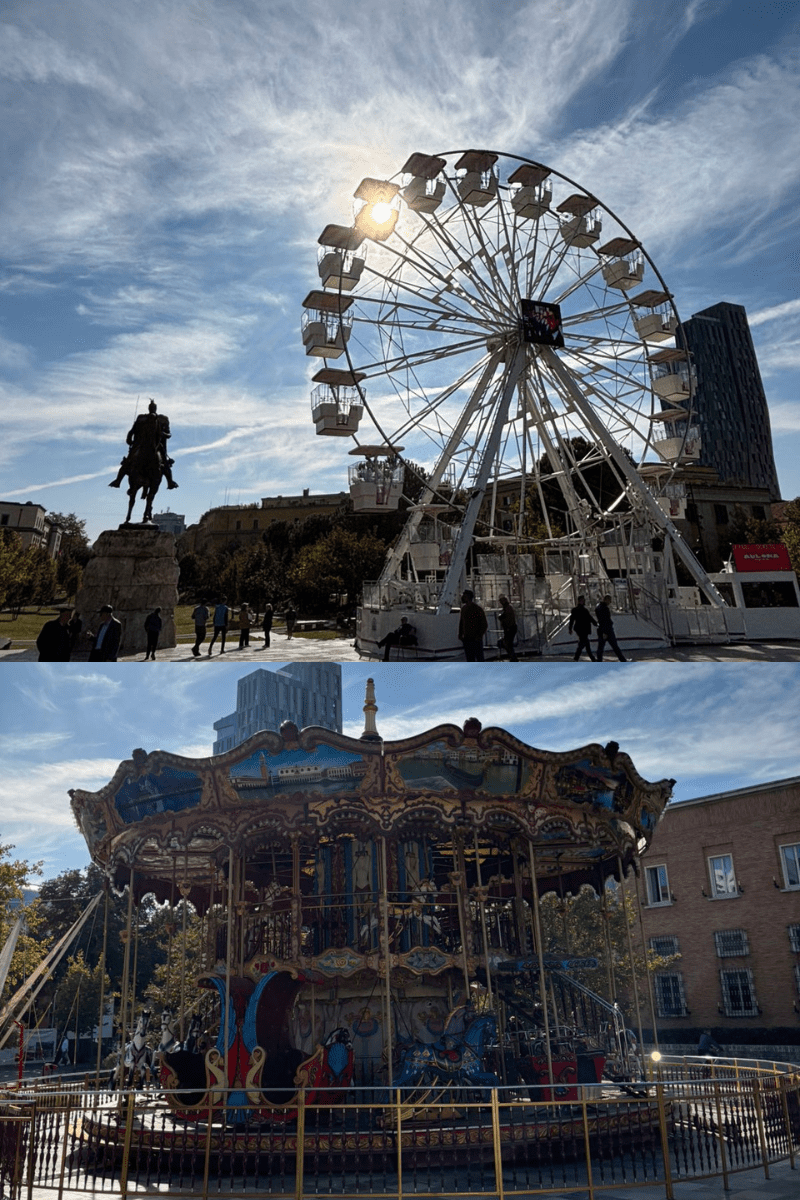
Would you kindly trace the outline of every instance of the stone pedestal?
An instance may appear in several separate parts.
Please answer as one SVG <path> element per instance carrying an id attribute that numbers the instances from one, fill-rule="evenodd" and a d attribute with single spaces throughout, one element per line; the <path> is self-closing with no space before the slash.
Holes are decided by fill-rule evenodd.
<path id="1" fill-rule="evenodd" d="M 175 537 L 154 527 L 132 527 L 102 532 L 93 547 L 94 555 L 85 568 L 81 587 L 76 598 L 76 608 L 82 616 L 84 631 L 96 632 L 101 620 L 99 610 L 105 603 L 113 606 L 114 616 L 123 625 L 119 656 L 144 652 L 148 643 L 143 621 L 159 605 L 163 623 L 158 647 L 174 647 L 176 643 L 174 609 L 178 599 L 177 587 L 179 570 L 175 554 Z"/>

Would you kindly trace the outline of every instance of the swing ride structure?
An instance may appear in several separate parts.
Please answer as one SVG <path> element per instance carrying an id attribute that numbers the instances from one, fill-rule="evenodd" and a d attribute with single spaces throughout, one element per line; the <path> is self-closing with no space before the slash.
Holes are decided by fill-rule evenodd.
<path id="1" fill-rule="evenodd" d="M 626 903 L 626 889 L 672 790 L 673 780 L 647 782 L 613 741 L 559 752 L 538 749 L 474 718 L 389 742 L 378 734 L 373 680 L 368 680 L 361 737 L 283 723 L 279 732 L 263 731 L 223 755 L 200 759 L 136 749 L 99 791 L 72 790 L 72 810 L 95 863 L 127 905 L 124 969 L 118 1011 L 124 1053 L 109 1079 L 106 1065 L 84 1081 L 56 1077 L 0 1095 L 0 1179 L 17 1196 L 26 1171 L 37 1186 L 120 1191 L 290 1195 L 533 1192 L 580 1185 L 588 1170 L 647 1182 L 712 1173 L 725 1153 L 753 1156 L 756 1102 L 768 1155 L 784 1158 L 800 1135 L 796 1075 L 780 1093 L 775 1070 L 765 1081 L 740 1066 L 718 1075 L 727 1091 L 709 1092 L 708 1069 L 646 1065 L 643 1054 L 645 1026 L 655 1027 L 651 989 L 631 988 L 625 1014 L 618 1005 L 620 953 L 609 932 L 593 957 L 577 956 L 567 920 L 547 923 L 541 899 L 553 892 L 560 904 L 589 884 L 609 929 L 610 905 Z M 146 896 L 172 909 L 171 1001 L 158 1025 L 137 975 L 137 913 Z M 636 917 L 626 919 L 627 957 L 635 963 Z M 607 980 L 601 996 L 586 980 Z"/>
<path id="2" fill-rule="evenodd" d="M 473 149 L 436 155 L 413 153 L 392 180 L 364 178 L 355 190 L 352 225 L 327 224 L 319 238 L 319 285 L 303 299 L 302 340 L 307 356 L 325 360 L 313 376 L 312 416 L 317 434 L 353 439 L 350 491 L 354 512 L 383 513 L 404 507 L 406 521 L 377 580 L 364 583 L 355 644 L 362 657 L 382 657 L 379 647 L 405 615 L 416 631 L 415 658 L 461 658 L 457 608 L 466 587 L 490 615 L 489 652 L 503 637 L 496 613 L 505 594 L 517 614 L 518 651 L 560 653 L 575 647 L 567 628 L 570 611 L 581 593 L 591 609 L 605 595 L 612 596 L 617 635 L 623 648 L 652 648 L 675 643 L 762 635 L 754 613 L 745 614 L 732 572 L 709 576 L 675 524 L 686 516 L 685 472 L 700 456 L 693 367 L 672 294 L 641 241 L 600 199 L 555 169 L 518 156 Z M 800 636 L 792 610 L 783 636 Z"/>

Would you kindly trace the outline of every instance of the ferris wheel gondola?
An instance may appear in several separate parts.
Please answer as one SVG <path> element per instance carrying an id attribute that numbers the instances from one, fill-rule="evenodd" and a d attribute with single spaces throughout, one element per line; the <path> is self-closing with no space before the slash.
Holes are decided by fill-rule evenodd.
<path id="1" fill-rule="evenodd" d="M 503 591 L 513 595 L 530 649 L 555 644 L 578 587 L 597 596 L 610 589 L 646 644 L 670 637 L 667 609 L 679 593 L 673 552 L 715 608 L 725 603 L 672 522 L 681 472 L 700 452 L 693 410 L 694 375 L 671 294 L 638 237 L 594 195 L 546 165 L 481 149 L 440 155 L 412 154 L 394 180 L 363 179 L 356 190 L 353 227 L 327 226 L 320 238 L 320 288 L 306 296 L 303 339 L 308 355 L 341 360 L 361 423 L 353 437 L 389 448 L 384 461 L 366 455 L 365 466 L 414 481 L 413 508 L 377 582 L 366 586 L 358 646 L 369 655 L 400 607 L 417 610 L 431 658 L 459 653 L 452 611 L 466 580 L 487 606 Z M 414 553 L 414 546 L 440 539 L 439 562 Z M 395 477 L 385 493 L 390 509 L 401 503 Z M 361 508 L 359 474 L 350 469 L 354 503 Z M 442 529 L 442 505 L 453 513 L 450 528 Z M 342 425 L 321 427 L 314 409 L 318 433 L 341 432 Z"/>

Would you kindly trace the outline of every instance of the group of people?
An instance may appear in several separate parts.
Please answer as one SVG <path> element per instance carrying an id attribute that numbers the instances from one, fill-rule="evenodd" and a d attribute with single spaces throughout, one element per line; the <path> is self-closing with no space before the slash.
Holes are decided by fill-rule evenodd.
<path id="1" fill-rule="evenodd" d="M 461 603 L 458 636 L 463 646 L 466 661 L 484 661 L 484 639 L 488 629 L 488 620 L 484 609 L 476 603 L 473 590 L 465 589 L 461 596 Z M 517 630 L 516 614 L 507 596 L 501 595 L 499 599 L 500 607 L 497 617 L 501 633 L 498 649 L 504 650 L 509 661 L 515 662 L 519 661 L 514 649 Z"/>
<path id="2" fill-rule="evenodd" d="M 250 631 L 258 621 L 257 614 L 253 613 L 247 603 L 242 604 L 236 613 L 228 606 L 226 596 L 221 596 L 211 609 L 205 598 L 196 606 L 192 614 L 195 630 L 195 641 L 191 652 L 196 658 L 201 655 L 200 647 L 206 639 L 209 623 L 212 623 L 213 632 L 207 651 L 209 657 L 218 638 L 220 643 L 219 654 L 225 653 L 227 635 L 232 623 L 239 631 L 238 649 L 250 648 Z M 270 648 L 274 613 L 273 606 L 267 602 L 261 624 L 264 637 L 263 645 L 259 649 Z M 284 611 L 287 641 L 292 639 L 297 619 L 297 614 L 291 603 Z"/>
<path id="3" fill-rule="evenodd" d="M 585 596 L 577 596 L 577 602 L 570 614 L 568 632 L 577 634 L 578 644 L 573 660 L 577 662 L 585 649 L 590 660 L 602 662 L 606 644 L 614 651 L 618 660 L 622 662 L 630 661 L 623 655 L 616 638 L 610 606 L 611 596 L 605 594 L 595 608 L 594 618 L 586 606 Z M 593 654 L 590 639 L 593 626 L 597 628 L 597 657 Z"/>
<path id="4" fill-rule="evenodd" d="M 69 661 L 72 655 L 79 646 L 82 635 L 91 645 L 88 661 L 116 661 L 121 639 L 121 623 L 113 616 L 113 607 L 107 604 L 101 607 L 96 632 L 89 631 L 83 632 L 83 621 L 79 613 L 69 606 L 60 608 L 58 617 L 45 623 L 37 638 L 36 645 L 40 661 L 47 662 Z"/>

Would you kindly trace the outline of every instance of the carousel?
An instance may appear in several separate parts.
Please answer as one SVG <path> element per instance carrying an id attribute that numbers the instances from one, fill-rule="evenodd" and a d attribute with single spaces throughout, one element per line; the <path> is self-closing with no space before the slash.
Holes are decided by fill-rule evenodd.
<path id="1" fill-rule="evenodd" d="M 570 1105 L 582 1084 L 632 1090 L 642 1078 L 634 1044 L 641 1039 L 641 1013 L 627 1013 L 580 981 L 580 973 L 599 964 L 543 938 L 541 898 L 548 892 L 575 895 L 588 883 L 604 898 L 611 877 L 622 890 L 670 795 L 673 781 L 646 782 L 615 743 L 586 745 L 562 754 L 540 750 L 475 719 L 390 742 L 381 739 L 371 679 L 361 738 L 287 723 L 215 758 L 194 759 L 136 749 L 100 791 L 71 791 L 72 809 L 93 857 L 114 890 L 127 896 L 128 926 L 120 1017 L 129 1044 L 113 1083 L 139 1084 L 138 1064 L 148 1046 L 155 1080 L 130 1129 L 121 1099 L 115 1120 L 84 1119 L 74 1133 L 94 1154 L 119 1152 L 219 1156 L 254 1150 L 264 1157 L 334 1153 L 362 1161 L 393 1138 L 394 1152 L 443 1155 L 467 1142 L 491 1152 L 498 1138 L 526 1145 L 552 1136 L 552 1104 Z M 180 955 L 180 1005 L 161 1017 L 161 1040 L 137 990 L 135 971 L 137 906 L 148 894 L 180 911 L 177 931 L 190 913 L 198 931 L 196 964 Z M 493 1128 L 478 1115 L 489 1111 L 498 1093 L 536 1105 L 523 1124 Z"/>

